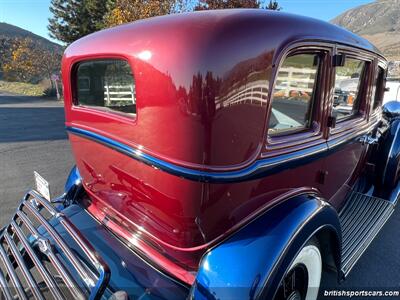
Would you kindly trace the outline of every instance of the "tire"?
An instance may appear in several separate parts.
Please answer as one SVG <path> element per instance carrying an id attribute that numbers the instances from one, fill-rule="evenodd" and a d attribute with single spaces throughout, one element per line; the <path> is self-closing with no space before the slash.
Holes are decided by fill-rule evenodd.
<path id="1" fill-rule="evenodd" d="M 302 248 L 293 261 L 288 269 L 274 298 L 274 300 L 317 300 L 322 274 L 322 257 L 317 243 L 313 241 L 308 243 Z"/>

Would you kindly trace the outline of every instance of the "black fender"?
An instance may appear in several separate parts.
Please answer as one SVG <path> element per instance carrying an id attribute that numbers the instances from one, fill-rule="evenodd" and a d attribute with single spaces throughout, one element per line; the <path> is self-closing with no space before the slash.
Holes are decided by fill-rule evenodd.
<path id="1" fill-rule="evenodd" d="M 378 174 L 379 185 L 390 189 L 394 188 L 398 181 L 400 173 L 400 118 L 395 119 L 390 121 L 389 128 L 386 133 L 379 147 L 378 158 Z"/>
<path id="2" fill-rule="evenodd" d="M 324 232 L 324 236 L 329 236 L 332 240 L 332 252 L 336 267 L 340 271 L 341 235 L 341 227 L 337 211 L 325 201 L 315 196 L 307 195 L 301 195 L 287 200 L 275 206 L 241 229 L 225 241 L 209 251 L 202 259 L 196 279 L 191 291 L 191 299 L 272 299 L 286 271 L 297 254 L 310 238 Z"/>

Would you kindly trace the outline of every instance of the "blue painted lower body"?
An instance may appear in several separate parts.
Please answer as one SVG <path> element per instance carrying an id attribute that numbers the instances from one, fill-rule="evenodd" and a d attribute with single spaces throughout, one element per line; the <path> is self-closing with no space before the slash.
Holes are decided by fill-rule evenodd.
<path id="1" fill-rule="evenodd" d="M 336 242 L 332 246 L 338 250 L 335 259 L 337 267 L 340 268 L 340 257 L 341 227 L 336 210 L 328 204 L 320 199 L 305 195 L 292 198 L 266 212 L 223 243 L 213 249 L 204 257 L 197 275 L 196 280 L 191 292 L 192 299 L 228 299 L 232 300 L 273 299 L 285 272 L 300 249 L 309 241 L 310 237 L 315 236 L 323 231 L 331 236 Z"/>

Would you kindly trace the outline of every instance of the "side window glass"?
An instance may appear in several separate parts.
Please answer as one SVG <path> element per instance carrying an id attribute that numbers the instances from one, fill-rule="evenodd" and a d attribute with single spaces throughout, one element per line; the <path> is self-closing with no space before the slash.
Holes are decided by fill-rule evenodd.
<path id="1" fill-rule="evenodd" d="M 381 106 L 383 98 L 384 91 L 385 71 L 383 68 L 379 67 L 378 66 L 378 71 L 376 75 L 374 86 L 375 91 L 374 92 L 373 109 L 375 109 Z"/>
<path id="2" fill-rule="evenodd" d="M 117 59 L 109 59 L 105 60 L 95 60 L 79 63 L 75 74 L 76 78 L 75 97 L 76 104 L 84 106 L 95 107 L 99 109 L 103 109 L 120 112 L 130 115 L 134 115 L 136 111 L 135 86 L 132 72 L 129 65 L 126 61 Z"/>
<path id="3" fill-rule="evenodd" d="M 366 63 L 363 61 L 351 58 L 346 58 L 345 65 L 336 67 L 335 80 L 335 88 L 333 109 L 332 114 L 336 117 L 338 121 L 351 117 L 359 113 L 360 100 L 359 93 L 361 85 L 361 80 Z"/>
<path id="4" fill-rule="evenodd" d="M 296 54 L 286 58 L 281 66 L 276 79 L 274 90 L 272 97 L 272 107 L 269 120 L 269 125 L 268 134 L 271 136 L 286 134 L 303 130 L 310 127 L 312 120 L 312 104 L 314 97 L 316 86 L 317 77 L 320 61 L 320 54 Z"/>

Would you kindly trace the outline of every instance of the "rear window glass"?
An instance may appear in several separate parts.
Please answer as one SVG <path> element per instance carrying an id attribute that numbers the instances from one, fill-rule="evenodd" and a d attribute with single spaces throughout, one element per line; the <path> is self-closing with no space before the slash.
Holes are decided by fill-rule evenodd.
<path id="1" fill-rule="evenodd" d="M 335 68 L 336 73 L 335 76 L 335 86 L 334 101 L 332 115 L 336 117 L 338 121 L 343 120 L 358 114 L 361 100 L 359 96 L 359 92 L 361 88 L 361 80 L 366 63 L 360 60 L 351 58 L 346 58 L 344 66 L 339 66 Z"/>
<path id="2" fill-rule="evenodd" d="M 314 97 L 317 75 L 320 59 L 320 54 L 296 54 L 285 59 L 277 75 L 273 96 L 271 113 L 270 114 L 268 135 L 276 135 L 287 134 L 291 132 L 309 128 L 312 120 L 312 104 Z"/>
<path id="3" fill-rule="evenodd" d="M 111 59 L 101 60 L 86 61 L 78 64 L 76 71 L 76 82 L 75 101 L 77 105 L 93 107 L 101 109 L 109 110 L 132 115 L 136 115 L 136 108 L 135 85 L 133 75 L 129 65 L 125 60 Z"/>

